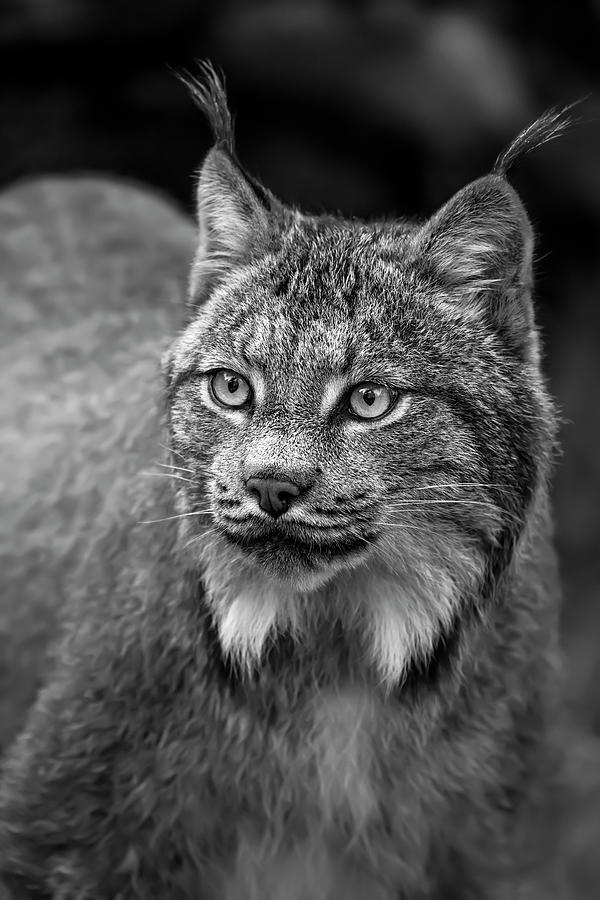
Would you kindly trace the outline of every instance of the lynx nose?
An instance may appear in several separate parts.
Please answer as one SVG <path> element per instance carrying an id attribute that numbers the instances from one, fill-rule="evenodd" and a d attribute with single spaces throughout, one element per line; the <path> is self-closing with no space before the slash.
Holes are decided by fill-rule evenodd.
<path id="1" fill-rule="evenodd" d="M 276 519 L 287 510 L 291 501 L 301 493 L 301 489 L 298 485 L 291 481 L 269 478 L 251 477 L 246 482 L 247 489 L 252 493 L 257 495 L 260 508 Z"/>

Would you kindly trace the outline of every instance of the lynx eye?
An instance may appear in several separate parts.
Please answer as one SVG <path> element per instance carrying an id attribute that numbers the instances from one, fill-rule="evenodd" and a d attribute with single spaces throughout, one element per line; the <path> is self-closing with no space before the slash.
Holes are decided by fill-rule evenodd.
<path id="1" fill-rule="evenodd" d="M 370 381 L 354 387 L 349 399 L 349 410 L 354 417 L 365 419 L 375 419 L 384 415 L 392 408 L 396 398 L 395 392 L 384 386 Z"/>
<path id="2" fill-rule="evenodd" d="M 233 370 L 221 369 L 212 374 L 209 383 L 210 392 L 213 399 L 223 406 L 237 408 L 244 406 L 250 398 L 251 392 L 251 388 L 248 382 L 240 375 Z"/>

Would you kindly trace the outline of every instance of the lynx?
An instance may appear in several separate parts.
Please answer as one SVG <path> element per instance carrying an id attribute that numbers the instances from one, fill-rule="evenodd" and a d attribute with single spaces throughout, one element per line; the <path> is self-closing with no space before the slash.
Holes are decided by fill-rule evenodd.
<path id="1" fill-rule="evenodd" d="M 132 187 L 55 184 L 74 242 L 90 210 L 103 209 L 99 235 L 121 234 L 87 250 L 96 267 L 77 269 L 77 311 L 55 306 L 60 338 L 54 344 L 33 312 L 45 363 L 63 359 L 65 330 L 77 318 L 68 405 L 61 392 L 44 403 L 44 421 L 53 429 L 49 465 L 39 458 L 40 488 L 31 483 L 52 559 L 38 562 L 48 583 L 40 601 L 66 595 L 59 642 L 35 705 L 4 763 L 0 802 L 0 881 L 6 896 L 70 900 L 353 900 L 543 900 L 564 897 L 555 831 L 562 763 L 557 635 L 558 591 L 547 486 L 556 442 L 556 418 L 543 376 L 531 295 L 533 238 L 527 213 L 505 175 L 514 158 L 560 132 L 562 117 L 550 113 L 521 133 L 488 174 L 463 188 L 427 221 L 364 221 L 305 214 L 282 203 L 244 171 L 235 155 L 231 122 L 222 83 L 208 66 L 191 90 L 212 123 L 215 141 L 198 174 L 198 238 L 173 213 L 166 217 Z M 177 273 L 194 251 L 183 319 L 157 294 L 178 294 Z M 153 405 L 152 361 L 163 349 L 162 432 Z M 25 568 L 33 551 L 27 542 L 15 546 L 18 591 L 28 592 Z M 60 456 L 66 461 L 58 489 L 49 487 Z M 42 519 L 50 499 L 60 510 L 53 520 Z M 167 450 L 152 478 L 144 474 L 162 451 Z M 130 213 L 143 206 L 151 221 Z"/>

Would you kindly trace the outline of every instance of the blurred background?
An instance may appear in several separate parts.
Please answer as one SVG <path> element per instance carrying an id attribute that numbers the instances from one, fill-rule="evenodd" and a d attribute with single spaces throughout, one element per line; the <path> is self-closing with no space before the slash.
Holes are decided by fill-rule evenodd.
<path id="1" fill-rule="evenodd" d="M 528 207 L 537 232 L 538 313 L 544 337 L 547 372 L 563 412 L 563 458 L 556 479 L 557 532 L 565 586 L 564 633 L 569 691 L 581 721 L 600 734 L 600 414 L 600 131 L 597 96 L 600 73 L 600 0 L 580 0 L 565 6 L 535 0 L 483 0 L 464 4 L 410 0 L 133 0 L 2 0 L 0 7 L 0 189 L 23 177 L 52 172 L 99 171 L 137 180 L 163 193 L 191 214 L 193 210 L 193 175 L 210 143 L 208 128 L 172 71 L 193 68 L 195 58 L 208 58 L 225 71 L 231 104 L 236 116 L 239 155 L 245 166 L 285 200 L 315 211 L 326 209 L 356 216 L 428 215 L 462 185 L 489 170 L 497 154 L 518 131 L 548 107 L 589 97 L 575 112 L 581 123 L 558 141 L 521 160 L 511 178 Z"/>

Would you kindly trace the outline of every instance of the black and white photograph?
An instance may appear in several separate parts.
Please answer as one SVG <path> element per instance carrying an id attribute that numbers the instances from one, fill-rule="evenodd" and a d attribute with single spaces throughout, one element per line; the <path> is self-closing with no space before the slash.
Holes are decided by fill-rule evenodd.
<path id="1" fill-rule="evenodd" d="M 552 4 L 529 0 L 0 0 L 0 900 L 599 900 L 600 879 L 600 1 Z"/>

